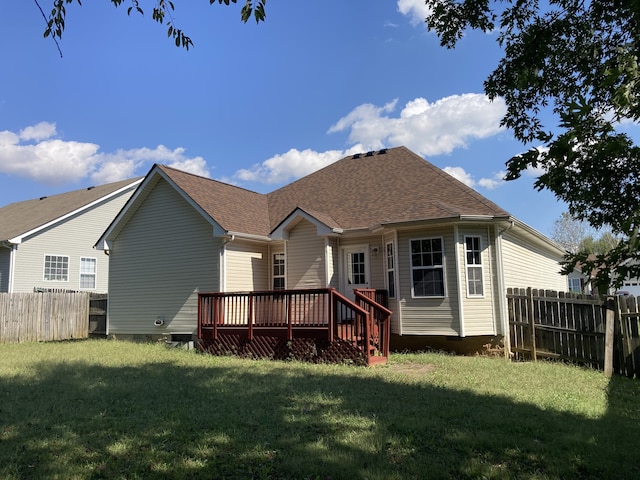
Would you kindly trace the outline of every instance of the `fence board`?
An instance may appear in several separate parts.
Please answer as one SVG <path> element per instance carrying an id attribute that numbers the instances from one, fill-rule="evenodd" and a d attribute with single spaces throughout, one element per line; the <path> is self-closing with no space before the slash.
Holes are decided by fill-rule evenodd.
<path id="1" fill-rule="evenodd" d="M 51 341 L 84 338 L 88 338 L 89 306 L 90 293 L 86 292 L 67 293 L 51 292 L 42 293 L 22 293 L 18 294 L 0 293 L 0 343 L 13 343 L 33 341 Z"/>
<path id="2" fill-rule="evenodd" d="M 514 289 L 508 288 L 507 295 L 510 332 L 511 349 L 516 359 L 524 359 L 551 358 L 586 364 L 600 369 L 604 368 L 605 352 L 605 297 L 546 291 L 533 289 Z M 616 297 L 614 304 L 613 372 L 627 376 L 640 378 L 640 304 L 637 298 L 629 297 Z"/>

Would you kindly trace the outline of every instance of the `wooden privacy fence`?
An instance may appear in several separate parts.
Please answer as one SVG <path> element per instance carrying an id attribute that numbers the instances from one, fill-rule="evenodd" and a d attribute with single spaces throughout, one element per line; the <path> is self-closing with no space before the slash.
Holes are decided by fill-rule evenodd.
<path id="1" fill-rule="evenodd" d="M 507 293 L 511 350 L 516 359 L 527 359 L 550 358 L 585 364 L 597 368 L 604 369 L 606 361 L 605 350 L 605 335 L 607 310 L 611 311 L 610 316 L 613 322 L 612 367 L 614 372 L 631 377 L 640 377 L 640 311 L 636 299 L 632 297 L 615 297 L 606 308 L 606 297 L 533 289 L 509 289 Z"/>
<path id="2" fill-rule="evenodd" d="M 84 338 L 88 338 L 89 310 L 90 293 L 86 292 L 66 293 L 46 292 L 48 293 L 0 293 L 0 343 L 12 343 L 34 341 L 51 341 Z"/>

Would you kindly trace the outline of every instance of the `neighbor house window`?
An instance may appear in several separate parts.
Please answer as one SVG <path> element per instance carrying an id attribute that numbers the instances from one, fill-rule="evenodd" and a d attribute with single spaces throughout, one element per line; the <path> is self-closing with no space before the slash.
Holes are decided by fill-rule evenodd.
<path id="1" fill-rule="evenodd" d="M 273 290 L 285 290 L 285 253 L 275 253 L 273 256 Z"/>
<path id="2" fill-rule="evenodd" d="M 410 244 L 411 252 L 412 297 L 442 297 L 445 295 L 444 274 L 444 251 L 442 238 L 427 238 L 423 239 L 411 240 Z"/>
<path id="3" fill-rule="evenodd" d="M 96 258 L 88 258 L 82 257 L 80 260 L 80 289 L 96 289 Z"/>
<path id="4" fill-rule="evenodd" d="M 470 296 L 481 296 L 484 294 L 483 287 L 483 274 L 481 248 L 481 238 L 478 236 L 469 236 L 465 238 L 465 254 L 466 262 L 467 284 L 467 294 Z"/>
<path id="5" fill-rule="evenodd" d="M 389 298 L 395 298 L 395 265 L 394 248 L 394 244 L 390 242 L 386 244 L 385 249 L 386 262 L 387 278 L 387 285 L 389 296 Z"/>
<path id="6" fill-rule="evenodd" d="M 580 278 L 570 278 L 568 279 L 569 285 L 569 291 L 571 292 L 578 293 L 582 293 L 582 282 Z"/>
<path id="7" fill-rule="evenodd" d="M 45 255 L 44 268 L 44 281 L 68 281 L 69 256 Z"/>

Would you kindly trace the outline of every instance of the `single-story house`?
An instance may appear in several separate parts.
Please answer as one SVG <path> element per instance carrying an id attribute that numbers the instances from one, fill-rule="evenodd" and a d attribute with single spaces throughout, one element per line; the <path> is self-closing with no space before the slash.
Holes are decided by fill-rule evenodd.
<path id="1" fill-rule="evenodd" d="M 16 202 L 0 208 L 0 292 L 13 293 L 22 293 L 46 290 L 106 292 L 108 287 L 108 258 L 93 248 L 96 239 L 109 225 L 142 180 L 137 178 L 24 201 Z"/>
<path id="2" fill-rule="evenodd" d="M 289 289 L 333 288 L 351 298 L 355 288 L 385 289 L 391 318 L 392 348 L 422 348 L 444 344 L 470 348 L 500 339 L 508 331 L 506 288 L 533 287 L 566 291 L 567 279 L 558 272 L 564 249 L 472 189 L 403 146 L 349 156 L 270 193 L 262 194 L 156 164 L 95 245 L 110 256 L 108 335 L 142 340 L 196 333 L 198 292 L 238 292 Z"/>

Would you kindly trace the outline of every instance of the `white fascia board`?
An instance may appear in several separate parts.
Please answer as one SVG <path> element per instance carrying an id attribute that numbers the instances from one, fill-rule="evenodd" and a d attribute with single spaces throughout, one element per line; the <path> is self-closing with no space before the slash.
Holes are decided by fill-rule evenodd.
<path id="1" fill-rule="evenodd" d="M 40 231 L 63 221 L 77 214 L 103 202 L 123 192 L 128 190 L 142 182 L 142 178 L 135 181 L 115 191 L 100 198 L 77 209 L 31 230 L 9 240 L 8 241 L 15 244 L 20 244 L 24 238 L 28 237 Z"/>
<path id="2" fill-rule="evenodd" d="M 143 194 L 150 183 L 155 179 L 156 175 L 163 179 L 213 227 L 213 236 L 222 236 L 226 234 L 225 230 L 180 188 L 179 188 L 156 164 L 143 180 L 140 186 L 118 214 L 111 224 L 96 243 L 95 247 L 100 249 L 116 230 L 119 224 L 127 215 L 130 209 L 135 207 L 137 199 Z"/>
<path id="3" fill-rule="evenodd" d="M 344 231 L 339 228 L 333 228 L 320 221 L 300 208 L 296 208 L 292 214 L 282 222 L 280 224 L 273 232 L 272 230 L 270 237 L 275 240 L 286 240 L 288 237 L 288 230 L 303 218 L 316 226 L 318 236 L 324 237 L 325 236 L 330 236 L 340 234 Z"/>

